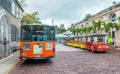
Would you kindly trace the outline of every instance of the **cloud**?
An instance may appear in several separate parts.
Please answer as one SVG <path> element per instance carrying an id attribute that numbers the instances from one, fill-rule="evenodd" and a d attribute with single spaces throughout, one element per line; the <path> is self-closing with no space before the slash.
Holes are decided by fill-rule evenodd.
<path id="1" fill-rule="evenodd" d="M 28 7 L 25 8 L 25 11 L 31 13 L 35 11 L 38 11 L 39 12 L 39 16 L 42 21 L 46 23 L 47 22 L 49 24 L 51 24 L 51 20 L 55 20 L 56 24 L 69 24 L 69 27 L 71 23 L 75 23 L 79 21 L 81 21 L 81 19 L 83 19 L 86 14 L 91 13 L 93 15 L 108 7 L 112 5 L 113 0 L 91 0 L 93 1 L 89 0 L 26 0 L 26 4 L 27 2 Z M 119 2 L 119 0 L 115 0 L 118 2 Z"/>
<path id="2" fill-rule="evenodd" d="M 51 19 L 44 19 L 46 20 L 42 20 L 43 25 L 44 24 L 51 25 L 51 26 L 54 25 L 61 26 L 59 25 L 64 24 L 66 29 L 71 25 L 67 22 L 65 21 L 56 20 L 55 22 L 55 19 L 52 25 L 52 21 Z"/>

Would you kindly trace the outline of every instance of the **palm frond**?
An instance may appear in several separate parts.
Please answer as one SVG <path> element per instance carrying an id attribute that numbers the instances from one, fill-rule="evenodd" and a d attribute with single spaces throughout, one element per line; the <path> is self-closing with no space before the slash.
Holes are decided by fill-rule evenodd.
<path id="1" fill-rule="evenodd" d="M 120 29 L 118 24 L 117 23 L 113 23 L 113 28 L 117 29 L 115 30 L 118 31 Z"/>

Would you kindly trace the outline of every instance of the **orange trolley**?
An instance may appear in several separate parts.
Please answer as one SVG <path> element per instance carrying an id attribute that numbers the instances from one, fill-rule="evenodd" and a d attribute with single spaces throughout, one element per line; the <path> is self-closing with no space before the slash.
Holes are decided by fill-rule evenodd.
<path id="1" fill-rule="evenodd" d="M 33 24 L 34 25 L 29 25 L 21 26 L 20 43 L 20 59 L 28 58 L 32 59 L 36 58 L 43 59 L 50 58 L 55 56 L 55 50 L 56 46 L 55 43 L 56 45 L 55 40 L 55 28 L 52 26 L 43 25 L 39 25 Z"/>

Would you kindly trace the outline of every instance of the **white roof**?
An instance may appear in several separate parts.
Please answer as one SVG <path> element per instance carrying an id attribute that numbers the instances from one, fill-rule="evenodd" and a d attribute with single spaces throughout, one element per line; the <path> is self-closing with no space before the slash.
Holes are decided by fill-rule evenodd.
<path id="1" fill-rule="evenodd" d="M 61 34 L 56 34 L 56 37 L 73 37 L 75 36 L 71 33 L 73 32 L 67 31 Z"/>
<path id="2" fill-rule="evenodd" d="M 66 35 L 60 34 L 56 34 L 56 37 L 68 37 Z"/>
<path id="3" fill-rule="evenodd" d="M 67 31 L 62 34 L 72 34 L 72 32 L 68 31 Z"/>

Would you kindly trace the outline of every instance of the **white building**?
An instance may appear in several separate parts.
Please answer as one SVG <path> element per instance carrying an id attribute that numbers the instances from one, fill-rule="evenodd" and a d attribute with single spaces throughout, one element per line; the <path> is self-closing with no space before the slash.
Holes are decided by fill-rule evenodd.
<path id="1" fill-rule="evenodd" d="M 120 3 L 118 3 L 110 7 L 105 9 L 102 11 L 101 11 L 98 13 L 94 15 L 89 19 L 85 21 L 86 20 L 83 20 L 79 22 L 76 23 L 76 27 L 82 28 L 81 27 L 89 26 L 93 25 L 93 21 L 97 21 L 100 20 L 106 23 L 111 22 L 113 22 L 120 23 L 119 19 L 117 18 L 120 17 Z M 112 37 L 114 38 L 115 44 L 115 45 L 120 47 L 120 30 L 118 31 L 113 30 L 115 29 L 111 29 L 109 32 Z M 105 27 L 102 27 L 100 31 L 97 31 L 97 33 L 104 33 L 106 32 L 102 29 Z"/>
<path id="2" fill-rule="evenodd" d="M 22 8 L 19 2 L 17 1 L 19 0 L 0 0 L 0 58 L 2 58 L 11 54 L 14 50 L 19 48 L 19 38 L 20 34 L 19 36 L 20 33 L 19 33 L 21 22 L 20 22 L 22 18 L 24 10 Z"/>

